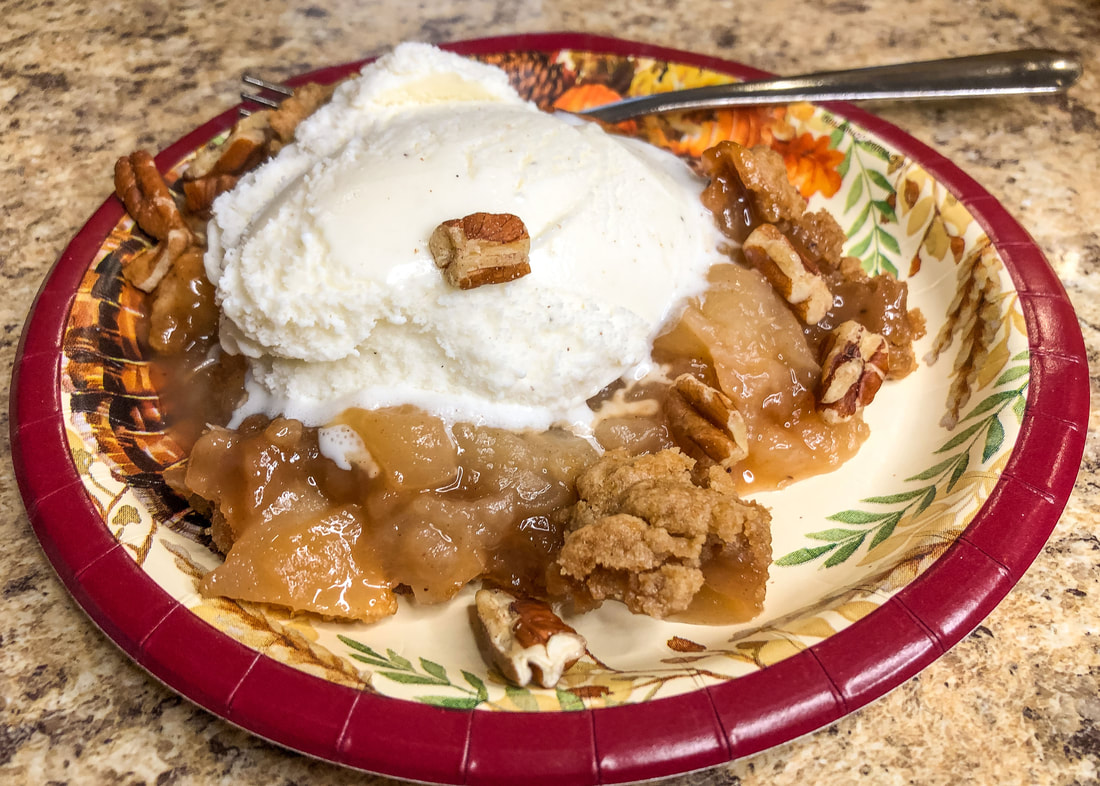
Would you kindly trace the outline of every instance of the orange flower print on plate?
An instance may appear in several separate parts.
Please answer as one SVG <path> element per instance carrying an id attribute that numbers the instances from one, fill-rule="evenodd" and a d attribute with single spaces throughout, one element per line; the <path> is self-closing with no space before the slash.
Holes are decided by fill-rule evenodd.
<path id="1" fill-rule="evenodd" d="M 808 131 L 788 141 L 778 141 L 772 144 L 773 148 L 782 155 L 786 165 L 788 176 L 804 197 L 808 198 L 817 192 L 827 198 L 832 197 L 840 189 L 842 178 L 837 169 L 844 158 L 844 154 L 830 147 L 828 136 L 815 137 Z"/>
<path id="2" fill-rule="evenodd" d="M 580 112 L 584 110 L 616 102 L 624 98 L 621 94 L 608 86 L 600 83 L 577 84 L 568 89 L 553 102 L 553 108 L 570 112 Z M 615 128 L 627 133 L 633 134 L 637 128 L 637 123 L 631 119 L 614 125 Z"/>
<path id="3" fill-rule="evenodd" d="M 795 132 L 787 119 L 787 107 L 758 107 L 760 108 L 691 112 L 642 118 L 645 137 L 653 143 L 665 147 L 678 155 L 698 157 L 707 149 L 724 140 L 731 140 L 748 147 L 763 144 L 774 147 L 778 141 L 789 138 Z"/>

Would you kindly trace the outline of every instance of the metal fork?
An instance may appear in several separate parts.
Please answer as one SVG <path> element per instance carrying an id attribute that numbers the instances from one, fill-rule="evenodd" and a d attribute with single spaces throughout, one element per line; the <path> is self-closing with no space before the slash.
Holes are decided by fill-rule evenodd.
<path id="1" fill-rule="evenodd" d="M 1014 51 L 918 62 L 731 83 L 630 98 L 574 113 L 580 116 L 613 123 L 644 115 L 678 111 L 804 101 L 972 98 L 999 95 L 1047 93 L 1064 91 L 1074 84 L 1082 75 L 1082 63 L 1076 55 L 1047 49 L 1026 49 Z M 292 94 L 291 88 L 246 74 L 242 80 L 250 85 L 285 96 Z M 242 98 L 268 107 L 278 107 L 279 100 L 256 93 L 241 92 Z"/>

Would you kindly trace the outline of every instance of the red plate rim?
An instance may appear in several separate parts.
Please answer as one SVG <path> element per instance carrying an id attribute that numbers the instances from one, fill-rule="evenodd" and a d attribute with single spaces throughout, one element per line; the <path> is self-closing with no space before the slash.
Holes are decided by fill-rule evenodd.
<path id="1" fill-rule="evenodd" d="M 13 371 L 10 434 L 16 476 L 34 532 L 63 583 L 96 625 L 154 677 L 206 709 L 277 744 L 337 763 L 384 775 L 438 783 L 618 783 L 667 776 L 716 765 L 778 745 L 837 720 L 909 679 L 974 629 L 1018 581 L 1048 539 L 1070 495 L 1083 455 L 1089 407 L 1088 371 L 1082 335 L 1067 294 L 1032 238 L 986 190 L 943 156 L 887 122 L 847 104 L 831 103 L 826 108 L 851 120 L 915 160 L 963 203 L 991 238 L 1015 283 L 1026 322 L 1030 354 L 1030 385 L 1020 434 L 1006 467 L 987 502 L 951 548 L 924 573 L 870 615 L 816 645 L 759 672 L 695 692 L 624 707 L 533 714 L 448 710 L 353 690 L 300 672 L 252 651 L 191 614 L 144 573 L 111 537 L 85 492 L 74 467 L 62 419 L 59 382 L 61 341 L 76 288 L 93 254 L 124 212 L 113 195 L 96 211 L 58 259 L 39 292 L 24 328 Z M 556 32 L 476 39 L 443 46 L 467 55 L 527 50 L 550 52 L 563 49 L 666 59 L 753 79 L 768 74 L 730 61 L 632 41 L 582 33 Z M 235 108 L 196 129 L 156 156 L 162 169 L 235 122 Z M 368 60 L 321 69 L 289 81 L 333 81 Z"/>

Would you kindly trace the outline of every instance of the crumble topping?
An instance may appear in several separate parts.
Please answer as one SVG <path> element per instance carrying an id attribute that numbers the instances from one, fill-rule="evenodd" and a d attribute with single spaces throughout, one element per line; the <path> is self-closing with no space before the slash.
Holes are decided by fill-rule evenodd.
<path id="1" fill-rule="evenodd" d="M 740 500 L 728 475 L 719 467 L 711 468 L 701 486 L 692 481 L 693 460 L 673 448 L 653 454 L 631 456 L 621 449 L 607 454 L 577 478 L 578 502 L 563 513 L 567 520 L 565 540 L 555 566 L 562 580 L 579 595 L 587 595 L 595 605 L 609 598 L 620 600 L 633 611 L 660 618 L 686 610 L 705 582 L 704 563 L 711 559 L 729 557 L 731 549 L 739 559 L 765 572 L 771 558 L 770 513 L 759 504 Z"/>

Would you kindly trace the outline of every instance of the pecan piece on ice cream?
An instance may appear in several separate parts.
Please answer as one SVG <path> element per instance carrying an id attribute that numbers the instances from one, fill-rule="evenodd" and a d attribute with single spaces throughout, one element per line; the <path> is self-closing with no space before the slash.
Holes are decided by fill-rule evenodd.
<path id="1" fill-rule="evenodd" d="M 586 640 L 559 617 L 545 601 L 528 598 L 517 598 L 500 589 L 480 589 L 475 596 L 475 631 L 484 656 L 499 668 L 503 675 L 513 684 L 523 687 L 533 682 L 545 688 L 554 688 L 564 672 L 583 656 L 586 650 Z"/>
<path id="2" fill-rule="evenodd" d="M 620 600 L 632 611 L 660 618 L 686 610 L 706 581 L 706 567 L 716 559 L 726 569 L 759 579 L 752 583 L 750 605 L 762 603 L 771 551 L 770 513 L 758 504 L 741 500 L 729 475 L 717 465 L 710 468 L 701 486 L 692 481 L 693 460 L 673 448 L 650 454 L 629 457 L 623 450 L 610 451 L 577 478 L 578 502 L 565 511 L 566 529 L 563 546 L 547 580 L 553 594 L 573 595 L 575 606 L 596 605 L 608 598 Z"/>
<path id="3" fill-rule="evenodd" d="M 514 215 L 479 212 L 461 218 L 444 221 L 434 231 L 429 240 L 429 247 L 436 264 L 450 284 L 461 289 L 471 289 L 484 285 L 508 282 L 529 274 L 531 270 L 529 261 L 530 237 L 521 219 Z"/>

